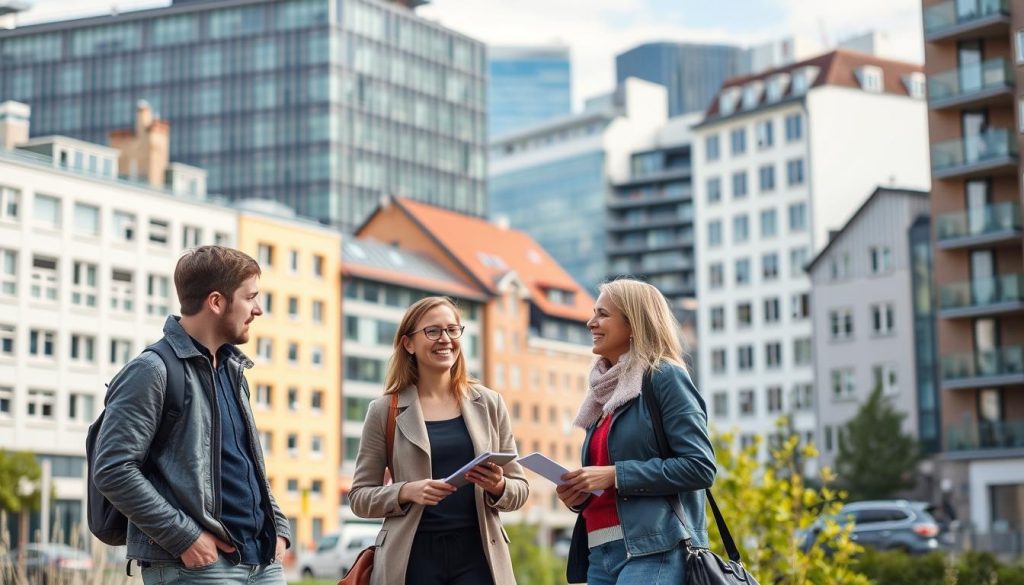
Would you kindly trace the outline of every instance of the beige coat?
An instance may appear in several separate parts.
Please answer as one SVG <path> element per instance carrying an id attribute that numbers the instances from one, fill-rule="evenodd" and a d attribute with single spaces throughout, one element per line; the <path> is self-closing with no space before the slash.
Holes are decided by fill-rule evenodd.
<path id="1" fill-rule="evenodd" d="M 411 547 L 424 506 L 410 503 L 400 505 L 397 497 L 403 483 L 431 478 L 430 444 L 416 387 L 410 386 L 400 392 L 394 447 L 395 482 L 388 486 L 381 485 L 386 463 L 386 428 L 390 396 L 380 397 L 371 403 L 365 421 L 351 490 L 349 496 L 352 511 L 358 516 L 366 518 L 384 518 L 384 524 L 378 536 L 371 585 L 404 585 Z M 474 485 L 482 543 L 496 585 L 516 585 L 508 547 L 509 539 L 501 524 L 498 512 L 518 510 L 527 500 L 529 487 L 520 464 L 514 461 L 504 467 L 506 486 L 504 494 L 498 500 Z M 461 411 L 477 455 L 486 452 L 517 452 L 505 404 L 497 393 L 477 385 L 461 401 Z"/>

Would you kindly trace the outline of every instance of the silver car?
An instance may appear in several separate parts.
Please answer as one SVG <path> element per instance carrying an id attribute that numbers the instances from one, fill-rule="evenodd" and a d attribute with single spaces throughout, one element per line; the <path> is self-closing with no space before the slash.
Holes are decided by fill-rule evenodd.
<path id="1" fill-rule="evenodd" d="M 850 522 L 854 523 L 851 538 L 859 544 L 881 550 L 899 550 L 912 554 L 919 554 L 938 550 L 940 528 L 929 512 L 931 505 L 926 502 L 919 502 L 904 500 L 877 500 L 846 503 L 834 520 L 841 523 Z M 810 549 L 824 524 L 824 519 L 818 519 L 802 537 L 804 550 Z"/>

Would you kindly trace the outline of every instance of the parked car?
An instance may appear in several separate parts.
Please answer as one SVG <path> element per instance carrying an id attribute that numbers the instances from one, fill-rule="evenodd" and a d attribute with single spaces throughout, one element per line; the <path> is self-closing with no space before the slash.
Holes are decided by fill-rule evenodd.
<path id="1" fill-rule="evenodd" d="M 93 567 L 93 561 L 89 553 L 64 544 L 27 544 L 25 550 L 25 559 L 26 575 L 32 583 L 52 584 L 87 578 Z M 17 567 L 18 550 L 11 550 L 6 557 L 12 571 Z"/>
<path id="2" fill-rule="evenodd" d="M 347 523 L 338 531 L 326 534 L 318 541 L 315 551 L 302 557 L 299 564 L 301 573 L 305 578 L 319 578 L 338 579 L 347 572 L 360 552 L 365 548 L 374 544 L 381 527 L 381 524 Z"/>
<path id="3" fill-rule="evenodd" d="M 927 553 L 938 549 L 940 528 L 930 513 L 931 505 L 926 502 L 918 502 L 903 500 L 878 500 L 847 503 L 833 520 L 841 523 L 850 522 L 854 524 L 851 535 L 852 540 L 859 544 L 881 550 L 901 550 L 910 554 Z M 827 519 L 818 519 L 802 536 L 802 549 L 809 550 Z"/>

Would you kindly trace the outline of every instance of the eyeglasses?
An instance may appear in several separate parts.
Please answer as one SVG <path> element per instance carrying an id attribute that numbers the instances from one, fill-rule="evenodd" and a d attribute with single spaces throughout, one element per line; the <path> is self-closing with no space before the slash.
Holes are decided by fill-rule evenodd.
<path id="1" fill-rule="evenodd" d="M 429 326 L 417 331 L 412 332 L 408 334 L 410 337 L 418 333 L 422 332 L 428 340 L 435 341 L 440 340 L 442 332 L 445 332 L 450 340 L 458 339 L 462 334 L 466 326 L 458 325 L 450 325 L 446 327 Z"/>

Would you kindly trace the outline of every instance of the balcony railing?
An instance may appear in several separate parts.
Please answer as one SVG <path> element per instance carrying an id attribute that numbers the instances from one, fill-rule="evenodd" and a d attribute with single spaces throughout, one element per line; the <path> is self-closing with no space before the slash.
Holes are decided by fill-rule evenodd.
<path id="1" fill-rule="evenodd" d="M 940 244 L 948 244 L 955 240 L 966 238 L 981 238 L 1003 234 L 1010 237 L 1019 236 L 1022 229 L 1022 221 L 1019 204 L 1015 202 L 1004 202 L 966 211 L 941 214 L 936 219 L 936 237 Z"/>
<path id="2" fill-rule="evenodd" d="M 933 107 L 969 101 L 973 98 L 980 97 L 1003 90 L 1011 89 L 1015 83 L 1013 66 L 1007 59 L 997 58 L 982 62 L 963 66 L 949 71 L 931 76 L 928 81 L 928 98 Z"/>
<path id="3" fill-rule="evenodd" d="M 945 433 L 946 451 L 965 451 L 999 449 L 1015 449 L 1024 448 L 1024 419 L 1007 421 L 979 421 L 946 427 Z"/>
<path id="4" fill-rule="evenodd" d="M 923 20 L 925 36 L 933 38 L 950 33 L 959 28 L 969 28 L 973 25 L 982 26 L 993 19 L 1010 18 L 1009 0 L 950 0 L 928 7 L 923 14 Z"/>
<path id="5" fill-rule="evenodd" d="M 1012 165 L 1015 172 L 1018 153 L 1016 134 L 1007 129 L 995 128 L 975 135 L 934 144 L 932 148 L 932 165 L 934 173 L 940 178 L 972 172 L 974 166 L 985 165 L 985 168 L 1002 163 Z"/>
<path id="6" fill-rule="evenodd" d="M 1018 377 L 1024 381 L 1024 346 L 1009 346 L 991 350 L 959 354 L 950 354 L 942 357 L 942 374 L 944 384 L 948 386 L 952 383 L 962 383 L 966 385 L 975 382 L 997 384 L 999 378 L 1010 377 L 1009 383 L 1016 383 Z"/>
<path id="7" fill-rule="evenodd" d="M 973 308 L 980 309 L 1013 303 L 1017 304 L 1024 303 L 1024 280 L 1020 274 L 1010 274 L 990 278 L 976 279 L 969 281 L 945 285 L 940 288 L 940 309 L 945 310 L 955 310 Z"/>

